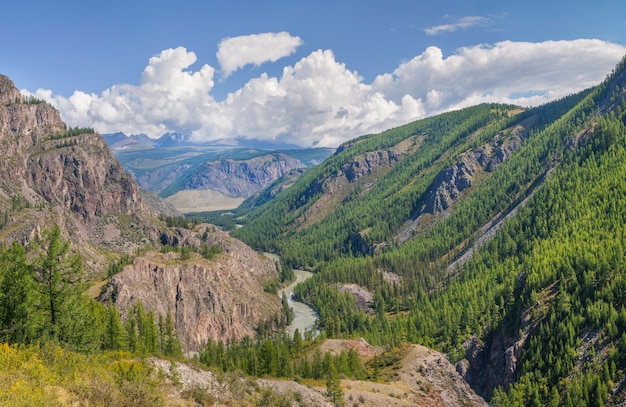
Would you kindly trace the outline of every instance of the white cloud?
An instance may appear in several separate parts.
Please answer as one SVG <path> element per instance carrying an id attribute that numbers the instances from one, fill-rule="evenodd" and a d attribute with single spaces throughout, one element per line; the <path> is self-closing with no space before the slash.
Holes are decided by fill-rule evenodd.
<path id="1" fill-rule="evenodd" d="M 331 50 L 318 50 L 283 69 L 282 75 L 275 77 L 264 74 L 250 80 L 223 100 L 217 102 L 211 94 L 214 84 L 215 69 L 206 64 L 195 72 L 188 69 L 196 60 L 195 54 L 181 47 L 164 51 L 150 59 L 142 74 L 139 85 L 114 85 L 99 95 L 76 91 L 69 99 L 46 90 L 38 90 L 35 95 L 56 105 L 70 126 L 90 126 L 102 133 L 122 131 L 128 134 L 145 133 L 152 137 L 158 137 L 169 130 L 189 134 L 197 140 L 233 140 L 244 138 L 283 142 L 305 146 L 335 146 L 351 138 L 380 131 L 434 114 L 483 102 L 502 102 L 528 106 L 540 104 L 578 91 L 601 82 L 626 52 L 626 47 L 598 40 L 576 40 L 533 43 L 504 41 L 490 46 L 483 45 L 461 48 L 455 54 L 445 57 L 439 48 L 429 47 L 423 53 L 400 65 L 391 73 L 381 74 L 371 83 L 365 83 L 362 77 L 337 60 Z"/>
<path id="2" fill-rule="evenodd" d="M 488 101 L 518 104 L 528 106 L 540 104 L 581 90 L 600 83 L 626 52 L 626 47 L 598 40 L 581 39 L 572 41 L 549 41 L 536 43 L 503 41 L 491 46 L 481 45 L 461 48 L 455 54 L 445 58 L 439 48 L 429 47 L 425 52 L 402 64 L 391 74 L 378 75 L 373 84 L 373 89 L 382 92 L 391 100 L 399 100 L 406 94 L 425 99 L 426 107 L 430 114 Z M 535 95 L 525 97 L 518 95 Z"/>
<path id="3" fill-rule="evenodd" d="M 424 30 L 427 35 L 436 35 L 441 34 L 447 32 L 453 32 L 458 30 L 463 28 L 463 30 L 475 27 L 484 27 L 488 26 L 492 24 L 492 20 L 488 18 L 480 16 L 466 16 L 456 20 L 456 21 L 450 24 L 439 25 L 427 28 Z"/>
<path id="4" fill-rule="evenodd" d="M 281 32 L 277 33 L 264 33 L 223 39 L 219 44 L 216 56 L 223 72 L 224 77 L 228 77 L 233 72 L 241 68 L 246 65 L 251 64 L 258 66 L 266 62 L 274 62 L 281 58 L 291 55 L 302 43 L 301 39 L 286 32 Z"/>

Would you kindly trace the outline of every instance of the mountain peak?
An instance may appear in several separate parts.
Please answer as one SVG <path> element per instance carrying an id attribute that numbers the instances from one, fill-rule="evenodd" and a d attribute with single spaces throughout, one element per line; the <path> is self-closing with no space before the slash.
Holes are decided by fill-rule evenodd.
<path id="1" fill-rule="evenodd" d="M 0 74 L 0 103 L 5 105 L 16 102 L 20 103 L 23 101 L 23 97 L 10 78 L 4 75 Z"/>

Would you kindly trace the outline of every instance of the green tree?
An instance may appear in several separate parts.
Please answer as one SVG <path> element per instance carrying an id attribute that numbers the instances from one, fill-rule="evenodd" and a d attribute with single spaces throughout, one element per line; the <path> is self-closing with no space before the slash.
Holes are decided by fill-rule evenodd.
<path id="1" fill-rule="evenodd" d="M 181 344 L 176 331 L 175 330 L 174 321 L 170 312 L 168 312 L 165 319 L 165 321 L 160 314 L 159 319 L 160 343 L 161 351 L 165 356 L 181 357 L 183 353 Z"/>
<path id="2" fill-rule="evenodd" d="M 106 332 L 103 345 L 105 349 L 114 350 L 123 350 L 128 349 L 128 336 L 118 311 L 113 304 L 108 305 L 106 315 Z"/>
<path id="3" fill-rule="evenodd" d="M 44 340 L 56 340 L 63 342 L 73 334 L 70 330 L 72 308 L 81 306 L 82 261 L 80 255 L 70 252 L 70 242 L 62 240 L 60 228 L 56 225 L 52 230 L 45 230 L 42 237 L 35 242 L 35 251 L 36 255 L 33 261 L 33 269 L 35 300 L 35 325 Z"/>
<path id="4" fill-rule="evenodd" d="M 329 366 L 329 371 L 326 377 L 326 394 L 329 399 L 333 402 L 335 406 L 344 406 L 343 393 L 341 386 L 341 381 L 334 363 L 333 364 L 332 360 Z"/>
<path id="5" fill-rule="evenodd" d="M 29 318 L 32 313 L 32 291 L 34 282 L 32 276 L 32 268 L 27 259 L 27 253 L 23 246 L 15 242 L 9 248 L 0 250 L 0 341 L 12 343 L 26 343 L 33 337 L 29 324 Z"/>

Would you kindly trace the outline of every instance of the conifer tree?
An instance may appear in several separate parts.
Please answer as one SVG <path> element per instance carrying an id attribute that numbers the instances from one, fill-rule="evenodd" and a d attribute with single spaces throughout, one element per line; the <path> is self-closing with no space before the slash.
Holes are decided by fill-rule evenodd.
<path id="1" fill-rule="evenodd" d="M 329 371 L 326 377 L 326 394 L 329 399 L 333 402 L 335 406 L 344 406 L 343 393 L 341 386 L 341 381 L 334 363 L 333 364 L 332 359 L 329 366 Z"/>
<path id="2" fill-rule="evenodd" d="M 33 337 L 29 324 L 29 317 L 32 313 L 32 291 L 34 282 L 32 278 L 32 269 L 27 259 L 26 251 L 22 245 L 15 242 L 9 248 L 0 250 L 0 341 L 11 343 L 24 343 L 30 341 Z"/>
<path id="3" fill-rule="evenodd" d="M 62 241 L 60 228 L 57 224 L 52 230 L 44 230 L 43 238 L 36 240 L 36 256 L 33 261 L 35 304 L 34 321 L 37 329 L 44 340 L 58 340 L 63 342 L 71 333 L 66 325 L 71 322 L 72 307 L 81 307 L 82 261 L 80 255 L 70 253 L 70 241 Z"/>

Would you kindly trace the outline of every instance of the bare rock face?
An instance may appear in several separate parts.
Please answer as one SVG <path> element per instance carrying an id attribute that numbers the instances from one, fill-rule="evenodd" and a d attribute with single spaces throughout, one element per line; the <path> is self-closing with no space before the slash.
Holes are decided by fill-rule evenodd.
<path id="1" fill-rule="evenodd" d="M 205 163 L 196 170 L 187 180 L 184 189 L 208 189 L 215 190 L 232 197 L 248 197 L 261 190 L 292 170 L 307 167 L 303 162 L 281 153 L 274 153 L 241 161 L 229 159 Z"/>
<path id="2" fill-rule="evenodd" d="M 48 202 L 56 204 L 77 214 L 87 222 L 108 213 L 130 214 L 134 210 L 143 209 L 138 186 L 131 179 L 118 162 L 112 158 L 102 138 L 94 134 L 85 134 L 66 140 L 54 140 L 41 144 L 40 150 L 29 156 L 27 163 L 27 183 Z"/>
<path id="3" fill-rule="evenodd" d="M 11 79 L 4 75 L 0 75 L 0 104 L 8 105 L 14 103 L 20 103 L 24 100 L 19 90 L 15 86 Z"/>
<path id="4" fill-rule="evenodd" d="M 157 315 L 172 314 L 179 337 L 186 351 L 198 351 L 210 340 L 219 341 L 239 340 L 246 336 L 254 337 L 259 324 L 270 319 L 272 315 L 282 312 L 279 297 L 263 292 L 263 283 L 277 276 L 275 265 L 272 261 L 257 253 L 241 242 L 216 229 L 208 238 L 212 243 L 222 245 L 224 253 L 209 261 L 192 252 L 191 261 L 179 261 L 176 253 L 161 254 L 152 252 L 135 260 L 133 265 L 125 267 L 123 271 L 112 278 L 101 300 L 112 301 L 123 314 L 138 301 Z"/>
<path id="5" fill-rule="evenodd" d="M 101 249 L 128 252 L 158 240 L 159 234 L 154 219 L 157 212 L 144 204 L 137 185 L 113 156 L 102 138 L 94 133 L 70 135 L 57 110 L 45 102 L 23 98 L 10 79 L 0 74 L 0 209 L 0 242 L 11 244 L 12 240 L 27 244 L 45 228 L 58 224 L 62 230 L 64 239 L 71 239 L 75 247 L 83 256 L 88 275 L 92 273 L 103 273 L 110 260 L 105 258 Z"/>
<path id="6" fill-rule="evenodd" d="M 367 175 L 371 175 L 374 170 L 378 167 L 387 166 L 391 166 L 402 157 L 401 155 L 391 150 L 386 150 L 380 151 L 369 152 L 363 155 L 358 156 L 343 166 L 342 169 L 350 183 L 352 183 Z"/>
<path id="7" fill-rule="evenodd" d="M 433 183 L 427 194 L 425 212 L 430 213 L 438 213 L 443 212 L 449 209 L 452 203 L 460 194 L 464 190 L 472 186 L 477 163 L 470 155 L 463 160 L 451 167 L 440 172 Z"/>
<path id="8" fill-rule="evenodd" d="M 511 131 L 507 137 L 501 140 L 503 136 L 497 135 L 484 146 L 460 156 L 457 163 L 441 171 L 434 180 L 426 195 L 424 213 L 443 213 L 449 210 L 455 200 L 460 196 L 461 192 L 471 187 L 478 172 L 482 171 L 493 172 L 498 166 L 512 155 L 520 146 L 529 133 L 522 126 Z"/>
<path id="9" fill-rule="evenodd" d="M 450 406 L 487 406 L 487 403 L 481 397 L 476 394 L 457 372 L 443 354 L 419 345 L 414 345 L 412 349 L 405 359 L 403 368 L 400 374 L 401 380 L 418 387 L 423 386 L 423 383 L 428 383 L 428 386 L 435 391 L 429 394 L 433 397 L 433 405 Z"/>

